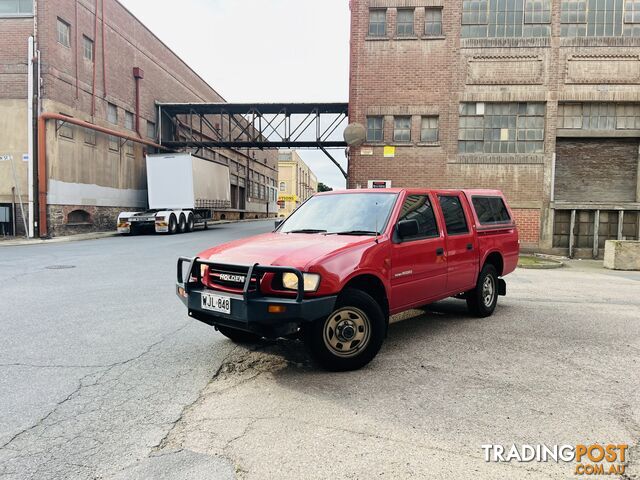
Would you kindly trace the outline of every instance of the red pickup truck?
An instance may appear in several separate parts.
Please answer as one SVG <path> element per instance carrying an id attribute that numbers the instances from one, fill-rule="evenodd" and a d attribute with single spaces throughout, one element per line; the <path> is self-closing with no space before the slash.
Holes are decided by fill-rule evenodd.
<path id="1" fill-rule="evenodd" d="M 519 251 L 518 233 L 512 214 L 501 192 L 489 190 L 372 189 L 322 193 L 310 198 L 285 220 L 277 223 L 273 232 L 216 246 L 192 258 L 180 257 L 177 270 L 177 294 L 186 306 L 191 317 L 214 327 L 235 342 L 252 342 L 261 338 L 302 337 L 316 361 L 327 369 L 337 371 L 358 369 L 372 360 L 379 350 L 386 335 L 390 315 L 452 297 L 466 300 L 470 313 L 480 317 L 490 316 L 495 309 L 498 295 L 506 295 L 506 284 L 502 278 L 516 268 Z"/>

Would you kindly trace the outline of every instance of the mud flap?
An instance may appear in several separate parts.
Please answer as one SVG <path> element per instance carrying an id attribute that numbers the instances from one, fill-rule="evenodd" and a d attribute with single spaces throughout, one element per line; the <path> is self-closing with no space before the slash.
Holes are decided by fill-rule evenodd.
<path id="1" fill-rule="evenodd" d="M 506 296 L 506 283 L 504 279 L 498 279 L 497 288 L 499 297 L 500 296 Z"/>

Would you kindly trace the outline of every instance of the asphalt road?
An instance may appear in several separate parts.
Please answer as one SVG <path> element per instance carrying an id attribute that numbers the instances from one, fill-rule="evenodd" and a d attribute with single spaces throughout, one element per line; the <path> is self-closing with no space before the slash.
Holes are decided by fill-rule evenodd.
<path id="1" fill-rule="evenodd" d="M 640 273 L 608 272 L 593 262 L 574 262 L 560 270 L 519 270 L 507 277 L 508 293 L 492 318 L 478 320 L 467 315 L 462 301 L 450 300 L 395 318 L 382 351 L 370 365 L 357 372 L 333 374 L 320 371 L 308 358 L 299 342 L 264 342 L 249 348 L 235 346 L 212 329 L 188 319 L 173 292 L 175 258 L 227 240 L 269 230 L 271 221 L 227 225 L 185 236 L 114 238 L 78 243 L 23 247 L 0 247 L 0 477 L 19 478 L 289 479 L 359 478 L 573 478 L 573 465 L 564 463 L 485 463 L 481 444 L 525 444 L 627 443 L 633 446 L 627 478 L 639 478 L 640 400 Z M 53 266 L 74 266 L 68 269 L 47 269 Z"/>

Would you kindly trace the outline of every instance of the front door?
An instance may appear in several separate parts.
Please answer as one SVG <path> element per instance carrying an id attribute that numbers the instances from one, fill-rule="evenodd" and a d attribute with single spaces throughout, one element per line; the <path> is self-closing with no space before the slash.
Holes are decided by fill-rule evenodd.
<path id="1" fill-rule="evenodd" d="M 471 213 L 464 197 L 460 194 L 447 193 L 438 195 L 438 199 L 441 209 L 446 229 L 447 273 L 447 291 L 451 293 L 462 293 L 474 287 L 477 279 L 478 271 L 478 264 L 477 243 L 471 227 Z"/>
<path id="2" fill-rule="evenodd" d="M 428 195 L 408 195 L 404 201 L 398 221 L 407 220 L 417 220 L 419 227 L 419 232 L 415 237 L 401 239 L 394 233 L 392 252 L 391 284 L 392 290 L 392 310 L 399 308 L 426 304 L 442 295 L 446 288 L 446 281 L 447 269 L 446 265 L 444 235 L 438 227 L 431 200 Z"/>

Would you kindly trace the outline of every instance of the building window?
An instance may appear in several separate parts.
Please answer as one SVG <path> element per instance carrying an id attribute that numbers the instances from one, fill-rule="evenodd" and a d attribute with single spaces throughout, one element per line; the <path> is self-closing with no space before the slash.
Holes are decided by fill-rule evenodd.
<path id="1" fill-rule="evenodd" d="M 438 127 L 439 120 L 437 116 L 426 116 L 422 117 L 421 126 L 421 142 L 428 143 L 433 143 L 438 142 L 439 138 L 439 125 Z"/>
<path id="2" fill-rule="evenodd" d="M 384 121 L 383 117 L 379 116 L 377 117 L 367 117 L 367 131 L 366 138 L 368 142 L 383 142 L 383 125 Z"/>
<path id="3" fill-rule="evenodd" d="M 386 36 L 386 13 L 387 13 L 385 9 L 377 9 L 373 10 L 370 10 L 369 23 L 369 36 L 376 37 L 382 37 Z"/>
<path id="4" fill-rule="evenodd" d="M 0 0 L 0 17 L 11 16 L 22 16 L 33 15 L 33 0 Z"/>
<path id="5" fill-rule="evenodd" d="M 400 117 L 394 117 L 394 142 L 411 142 L 411 117 L 407 116 Z"/>
<path id="6" fill-rule="evenodd" d="M 549 37 L 551 32 L 551 0 L 463 0 L 462 29 L 461 34 L 463 38 L 494 38 L 517 37 Z"/>
<path id="7" fill-rule="evenodd" d="M 133 112 L 125 111 L 125 128 L 132 130 L 134 129 L 134 116 Z"/>
<path id="8" fill-rule="evenodd" d="M 147 136 L 152 139 L 155 139 L 156 137 L 156 127 L 154 122 L 147 121 Z"/>
<path id="9" fill-rule="evenodd" d="M 561 36 L 566 37 L 608 37 L 631 36 L 640 36 L 640 0 L 561 0 Z"/>
<path id="10" fill-rule="evenodd" d="M 559 104 L 558 109 L 558 128 L 565 129 L 606 130 L 640 130 L 640 104 L 623 104 L 603 103 L 571 103 Z"/>
<path id="11" fill-rule="evenodd" d="M 84 58 L 90 61 L 94 61 L 94 43 L 91 39 L 86 36 L 83 35 L 83 52 Z"/>
<path id="12" fill-rule="evenodd" d="M 72 125 L 63 121 L 59 120 L 57 121 L 58 126 L 59 136 L 69 139 L 73 139 L 74 137 L 74 130 Z M 65 114 L 61 112 L 61 115 L 71 118 L 70 116 Z"/>
<path id="13" fill-rule="evenodd" d="M 400 37 L 414 36 L 414 9 L 397 9 L 397 18 L 396 35 Z"/>
<path id="14" fill-rule="evenodd" d="M 67 219 L 67 224 L 74 225 L 78 225 L 91 224 L 91 218 L 89 213 L 84 210 L 79 209 L 73 211 L 68 214 Z"/>
<path id="15" fill-rule="evenodd" d="M 280 182 L 279 187 L 280 192 L 282 192 L 286 191 L 286 183 L 284 182 Z"/>
<path id="16" fill-rule="evenodd" d="M 442 8 L 425 8 L 425 36 L 435 36 L 437 37 L 442 36 Z"/>
<path id="17" fill-rule="evenodd" d="M 86 128 L 84 130 L 84 142 L 89 145 L 94 146 L 96 145 L 96 131 L 92 129 Z"/>
<path id="18" fill-rule="evenodd" d="M 118 137 L 109 135 L 108 138 L 108 149 L 114 152 L 119 152 L 120 148 L 119 138 Z"/>
<path id="19" fill-rule="evenodd" d="M 460 107 L 459 130 L 459 153 L 544 153 L 544 125 L 545 103 L 462 103 Z"/>
<path id="20" fill-rule="evenodd" d="M 70 24 L 59 18 L 57 20 L 57 41 L 61 44 L 67 47 L 70 47 Z"/>
<path id="21" fill-rule="evenodd" d="M 110 123 L 117 125 L 118 123 L 118 109 L 116 105 L 109 103 L 107 105 L 107 118 Z"/>

